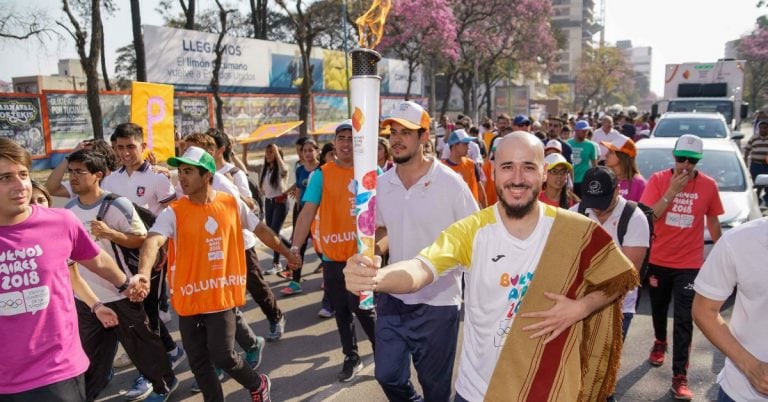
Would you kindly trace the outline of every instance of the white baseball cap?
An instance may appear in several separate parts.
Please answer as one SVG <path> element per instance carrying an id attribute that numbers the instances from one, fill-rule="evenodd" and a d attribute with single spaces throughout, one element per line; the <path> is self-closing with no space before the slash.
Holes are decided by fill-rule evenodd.
<path id="1" fill-rule="evenodd" d="M 552 139 L 547 142 L 545 147 L 545 151 L 548 149 L 554 149 L 561 153 L 562 153 L 562 147 L 561 143 L 557 140 L 556 139 Z"/>
<path id="2" fill-rule="evenodd" d="M 430 117 L 426 111 L 417 103 L 410 101 L 402 101 L 393 108 L 388 116 L 385 117 L 381 124 L 383 126 L 391 125 L 392 122 L 396 122 L 411 130 L 423 129 L 428 130 L 430 123 Z"/>
<path id="3" fill-rule="evenodd" d="M 673 153 L 674 156 L 683 157 L 687 157 L 699 159 L 703 158 L 703 142 L 700 137 L 690 134 L 683 134 L 677 141 Z"/>

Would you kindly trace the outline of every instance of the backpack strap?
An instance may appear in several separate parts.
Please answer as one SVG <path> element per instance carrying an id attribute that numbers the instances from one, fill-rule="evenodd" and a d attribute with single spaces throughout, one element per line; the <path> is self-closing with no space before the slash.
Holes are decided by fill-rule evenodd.
<path id="1" fill-rule="evenodd" d="M 619 241 L 619 245 L 623 246 L 623 240 L 628 228 L 629 221 L 637 208 L 637 203 L 633 201 L 627 200 L 624 208 L 619 219 L 617 227 L 617 236 Z"/>
<path id="2" fill-rule="evenodd" d="M 229 174 L 230 176 L 234 176 L 237 173 L 241 171 L 242 170 L 235 166 L 234 166 L 226 173 Z"/>
<path id="3" fill-rule="evenodd" d="M 107 211 L 111 205 L 119 196 L 113 193 L 106 194 L 97 214 L 96 219 L 98 221 L 102 221 Z"/>

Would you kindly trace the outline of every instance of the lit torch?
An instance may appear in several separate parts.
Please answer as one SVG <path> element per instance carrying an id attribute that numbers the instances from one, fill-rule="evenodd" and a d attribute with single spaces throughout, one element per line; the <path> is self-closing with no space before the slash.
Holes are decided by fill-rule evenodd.
<path id="1" fill-rule="evenodd" d="M 383 35 L 384 24 L 391 5 L 390 0 L 375 0 L 370 9 L 356 21 L 360 38 L 359 44 L 362 48 L 350 51 L 352 62 L 352 75 L 350 79 L 350 89 L 352 112 L 354 167 L 354 175 L 356 186 L 355 212 L 357 227 L 357 240 L 359 253 L 373 259 L 375 244 L 375 214 L 379 120 L 380 85 L 381 77 L 377 75 L 377 64 L 381 59 L 381 55 L 372 49 L 380 42 Z M 373 292 L 360 292 L 360 309 L 370 310 L 374 308 Z"/>

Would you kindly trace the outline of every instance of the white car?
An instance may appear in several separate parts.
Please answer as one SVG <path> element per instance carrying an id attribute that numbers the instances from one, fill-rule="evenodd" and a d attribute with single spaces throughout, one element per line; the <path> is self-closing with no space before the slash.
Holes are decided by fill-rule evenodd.
<path id="1" fill-rule="evenodd" d="M 669 112 L 660 117 L 651 133 L 651 137 L 679 137 L 684 134 L 692 134 L 698 136 L 703 139 L 716 138 L 729 138 L 738 142 L 745 137 L 741 132 L 731 132 L 723 116 L 719 113 L 691 112 Z"/>
<path id="2" fill-rule="evenodd" d="M 712 139 L 703 142 L 704 146 L 704 156 L 695 168 L 716 180 L 725 212 L 719 218 L 723 231 L 727 230 L 762 216 L 759 204 L 751 177 L 742 157 L 740 150 L 734 142 L 726 139 Z M 655 172 L 674 167 L 674 161 L 672 152 L 677 138 L 649 138 L 637 142 L 637 154 L 636 161 L 641 174 L 647 179 Z M 711 237 L 705 228 L 705 256 L 710 251 L 712 243 Z"/>

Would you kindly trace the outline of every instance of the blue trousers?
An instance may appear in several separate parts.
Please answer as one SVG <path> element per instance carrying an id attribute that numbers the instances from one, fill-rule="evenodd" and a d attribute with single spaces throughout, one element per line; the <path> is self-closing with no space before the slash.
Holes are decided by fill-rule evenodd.
<path id="1" fill-rule="evenodd" d="M 459 311 L 457 306 L 432 306 L 423 304 L 409 305 L 394 297 L 386 294 L 379 294 L 376 306 L 377 313 L 376 332 L 375 377 L 381 386 L 389 401 L 424 401 L 446 402 L 450 400 L 452 375 L 457 343 L 459 323 Z M 415 390 L 410 380 L 410 361 L 411 357 L 417 372 L 418 378 L 424 393 L 423 399 Z"/>

